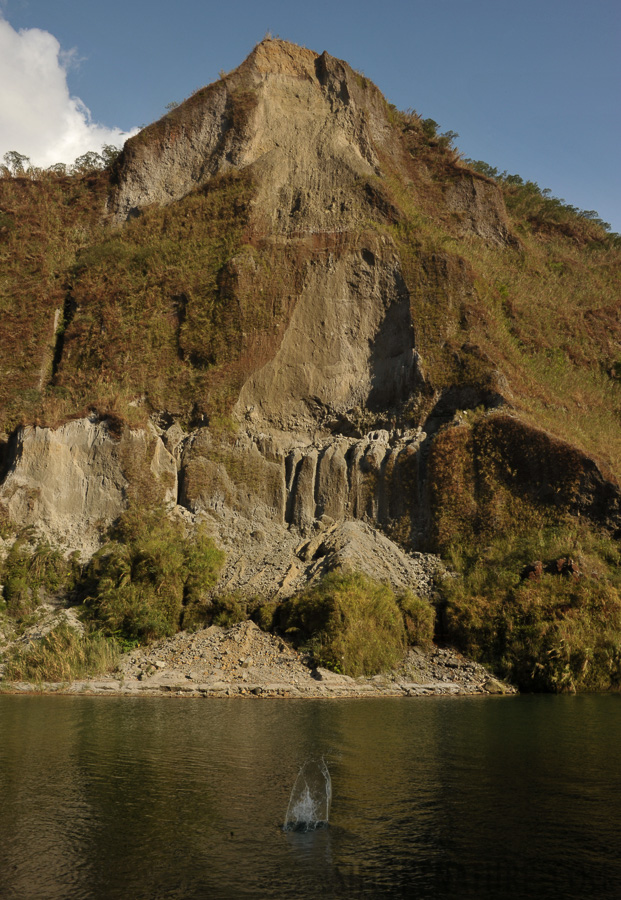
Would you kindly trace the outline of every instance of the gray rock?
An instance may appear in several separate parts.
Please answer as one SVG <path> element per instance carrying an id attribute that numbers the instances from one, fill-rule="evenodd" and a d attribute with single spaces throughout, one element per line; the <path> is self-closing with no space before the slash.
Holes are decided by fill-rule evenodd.
<path id="1" fill-rule="evenodd" d="M 0 488 L 0 505 L 4 506 L 10 519 L 21 527 L 31 526 L 54 544 L 69 550 L 78 550 L 87 557 L 98 548 L 107 530 L 125 508 L 128 487 L 136 471 L 151 482 L 155 493 L 164 503 L 171 504 L 176 500 L 177 472 L 174 460 L 153 429 L 136 431 L 125 428 L 119 437 L 112 435 L 106 422 L 89 419 L 76 419 L 56 429 L 31 426 L 20 427 L 13 443 L 8 472 Z"/>
<path id="2" fill-rule="evenodd" d="M 344 439 L 337 439 L 326 447 L 320 457 L 318 466 L 316 488 L 316 507 L 315 514 L 318 520 L 327 515 L 335 522 L 341 521 L 345 518 L 348 488 L 348 468 L 345 456 L 350 444 Z"/>
<path id="3" fill-rule="evenodd" d="M 507 686 L 501 682 L 493 678 L 488 678 L 483 685 L 484 690 L 488 693 L 493 694 L 503 694 L 507 693 Z"/>
<path id="4" fill-rule="evenodd" d="M 316 449 L 312 449 L 303 456 L 298 466 L 293 489 L 294 495 L 292 514 L 292 523 L 303 531 L 307 530 L 313 523 L 315 519 L 315 480 L 318 455 Z"/>

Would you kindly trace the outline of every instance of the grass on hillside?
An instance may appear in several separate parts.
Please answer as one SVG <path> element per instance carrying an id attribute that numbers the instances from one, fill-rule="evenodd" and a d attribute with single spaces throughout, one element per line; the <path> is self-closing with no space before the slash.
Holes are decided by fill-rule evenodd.
<path id="1" fill-rule="evenodd" d="M 252 190 L 247 177 L 235 176 L 212 180 L 205 189 L 197 190 L 172 207 L 150 209 L 121 228 L 110 229 L 102 241 L 87 248 L 78 256 L 72 275 L 72 295 L 76 309 L 65 333 L 63 353 L 55 381 L 57 387 L 66 393 L 72 406 L 97 401 L 97 393 L 111 397 L 120 392 L 144 399 L 150 409 L 165 409 L 187 416 L 196 397 L 208 395 L 210 370 L 240 353 L 244 319 L 236 303 L 230 303 L 220 281 L 224 265 L 240 249 L 247 222 L 248 205 Z"/>
<path id="2" fill-rule="evenodd" d="M 448 560 L 461 577 L 446 579 L 442 588 L 446 604 L 443 616 L 444 636 L 469 655 L 492 666 L 498 674 L 525 690 L 558 692 L 621 689 L 621 553 L 618 543 L 576 521 L 528 526 L 518 520 L 514 526 L 487 538 L 484 542 L 456 541 L 448 548 Z M 541 570 L 532 571 L 539 561 Z"/>
<path id="3" fill-rule="evenodd" d="M 38 541 L 29 528 L 16 537 L 5 558 L 0 563 L 0 582 L 2 586 L 1 600 L 4 604 L 7 612 L 12 618 L 19 622 L 31 616 L 40 604 L 49 599 L 67 595 L 75 586 L 79 577 L 79 567 L 75 553 L 68 560 L 59 550 L 52 548 L 47 541 Z"/>
<path id="4" fill-rule="evenodd" d="M 592 212 L 583 213 L 514 175 L 497 180 L 506 203 L 510 226 L 519 243 L 505 246 L 490 244 L 477 237 L 457 236 L 449 216 L 443 215 L 442 187 L 470 171 L 447 143 L 442 147 L 416 114 L 393 114 L 394 124 L 401 136 L 403 157 L 385 157 L 383 185 L 402 216 L 391 225 L 374 226 L 390 234 L 398 248 L 410 296 L 415 339 L 430 395 L 460 385 L 501 392 L 529 423 L 544 428 L 593 455 L 617 477 L 621 477 L 621 251 L 620 242 Z M 430 403 L 420 402 L 416 413 L 418 422 L 430 412 Z"/>
<path id="5" fill-rule="evenodd" d="M 99 230 L 100 212 L 106 197 L 108 173 L 102 172 L 78 177 L 41 173 L 37 179 L 26 177 L 0 177 L 0 345 L 2 352 L 2 376 L 0 380 L 0 429 L 9 431 L 23 420 L 32 421 L 39 411 L 42 399 L 52 377 L 57 339 L 63 328 L 63 313 L 67 298 L 69 273 L 78 252 L 93 241 Z"/>

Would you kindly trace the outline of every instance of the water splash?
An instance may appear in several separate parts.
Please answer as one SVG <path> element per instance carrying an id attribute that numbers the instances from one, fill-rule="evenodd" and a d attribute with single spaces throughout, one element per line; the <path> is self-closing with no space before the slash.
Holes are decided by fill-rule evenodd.
<path id="1" fill-rule="evenodd" d="M 323 758 L 318 761 L 313 759 L 307 760 L 301 768 L 292 789 L 284 823 L 284 830 L 309 831 L 328 824 L 332 792 L 330 774 Z"/>

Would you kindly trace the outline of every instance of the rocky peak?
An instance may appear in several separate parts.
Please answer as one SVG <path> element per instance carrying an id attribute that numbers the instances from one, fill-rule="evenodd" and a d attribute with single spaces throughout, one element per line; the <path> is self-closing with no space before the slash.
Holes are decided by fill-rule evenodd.
<path id="1" fill-rule="evenodd" d="M 388 134 L 387 107 L 379 91 L 345 63 L 325 53 L 320 55 L 284 41 L 271 39 L 262 41 L 236 70 L 196 94 L 127 143 L 117 173 L 117 183 L 109 208 L 116 220 L 121 221 L 147 205 L 173 203 L 220 172 L 249 169 L 257 189 L 256 208 L 266 226 L 279 232 L 345 230 L 359 219 L 361 203 L 356 201 L 358 183 L 380 172 L 377 149 Z"/>
<path id="2" fill-rule="evenodd" d="M 311 80 L 315 78 L 316 64 L 319 54 L 314 51 L 280 39 L 266 38 L 257 44 L 246 59 L 235 71 L 248 70 L 255 76 L 282 75 L 305 78 Z"/>

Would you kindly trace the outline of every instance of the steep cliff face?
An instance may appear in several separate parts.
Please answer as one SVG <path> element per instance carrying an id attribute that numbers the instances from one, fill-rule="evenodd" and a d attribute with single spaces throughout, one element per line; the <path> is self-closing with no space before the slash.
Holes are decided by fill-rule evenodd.
<path id="1" fill-rule="evenodd" d="M 301 293 L 274 358 L 251 376 L 242 388 L 235 408 L 237 413 L 265 426 L 284 430 L 309 429 L 345 413 L 353 407 L 366 408 L 375 412 L 394 407 L 408 398 L 416 386 L 417 364 L 409 296 L 394 247 L 371 235 L 359 246 L 333 253 L 311 264 Z"/>
<path id="2" fill-rule="evenodd" d="M 460 555 L 459 541 L 492 540 L 495 521 L 501 531 L 517 527 L 514 510 L 535 510 L 541 522 L 584 521 L 618 538 L 621 525 L 619 395 L 618 257 L 599 232 L 589 232 L 589 246 L 524 213 L 509 190 L 509 213 L 498 183 L 472 170 L 414 114 L 399 114 L 369 81 L 338 59 L 277 40 L 263 40 L 237 70 L 205 88 L 128 142 L 106 186 L 104 174 L 80 184 L 44 184 L 38 194 L 17 179 L 0 184 L 1 213 L 10 224 L 0 235 L 8 275 L 1 288 L 21 346 L 10 347 L 10 327 L 0 333 L 8 358 L 0 400 L 6 439 L 0 440 L 0 510 L 16 530 L 31 525 L 55 543 L 89 556 L 128 504 L 163 505 L 188 526 L 202 521 L 229 554 L 220 588 L 282 598 L 330 568 L 347 565 L 429 594 L 438 560 L 412 555 L 423 549 Z M 35 221 L 70 187 L 72 197 L 50 221 L 54 240 L 42 241 Z M 26 245 L 31 283 L 41 287 L 30 299 L 16 254 Z M 29 349 L 21 367 L 14 363 L 22 344 Z"/>
<path id="3" fill-rule="evenodd" d="M 285 522 L 307 526 L 329 509 L 377 520 L 387 529 L 406 519 L 405 502 L 353 500 L 351 479 L 359 464 L 342 459 L 342 441 L 360 440 L 375 430 L 389 435 L 390 457 L 375 465 L 378 483 L 391 480 L 400 435 L 419 426 L 432 433 L 460 409 L 512 407 L 517 414 L 532 390 L 512 339 L 520 325 L 503 299 L 502 266 L 516 264 L 525 251 L 514 234 L 497 184 L 465 168 L 448 147 L 428 138 L 418 117 L 398 115 L 372 83 L 338 59 L 277 40 L 264 40 L 237 69 L 195 95 L 128 142 L 114 172 L 107 202 L 108 216 L 116 225 L 77 252 L 63 306 L 57 299 L 47 326 L 56 334 L 42 343 L 30 393 L 43 397 L 36 419 L 52 423 L 90 407 L 103 419 L 112 411 L 138 423 L 150 413 L 157 427 L 175 420 L 186 430 L 229 416 L 253 447 L 263 446 L 260 435 L 274 435 L 283 459 L 299 453 L 305 471 L 312 466 L 309 445 L 318 454 L 319 480 L 304 501 L 303 477 L 278 475 L 301 484 L 295 499 L 284 500 L 283 486 L 265 488 L 273 497 L 267 505 Z M 186 473 L 181 498 L 192 497 L 202 462 L 213 454 L 201 437 L 186 440 L 178 461 Z M 273 482 L 268 459 L 261 475 L 238 439 L 234 451 L 248 463 L 256 481 Z M 235 508 L 235 492 L 209 462 L 218 489 Z M 420 507 L 427 449 L 423 447 L 414 507 Z M 477 248 L 493 261 L 488 280 L 482 275 Z M 347 491 L 326 481 L 329 462 L 338 485 L 347 479 Z M 411 540 L 422 540 L 425 524 L 409 529 Z M 15 390 L 6 407 L 14 415 L 18 396 Z M 608 336 L 607 355 L 617 352 Z"/>
<path id="4" fill-rule="evenodd" d="M 117 222 L 150 204 L 176 201 L 218 173 L 250 167 L 257 185 L 256 207 L 271 232 L 287 234 L 297 231 L 343 231 L 358 224 L 360 214 L 375 215 L 373 204 L 365 199 L 357 183 L 379 173 L 378 150 L 391 139 L 386 106 L 378 90 L 340 61 L 281 41 L 266 41 L 258 45 L 238 69 L 202 91 L 127 143 L 118 172 L 118 184 L 109 204 Z"/>
<path id="5" fill-rule="evenodd" d="M 97 549 L 133 494 L 139 493 L 152 502 L 170 505 L 177 501 L 177 472 L 174 460 L 153 429 L 136 431 L 125 428 L 120 435 L 112 434 L 107 424 L 87 419 L 78 419 L 56 429 L 27 426 L 17 430 L 8 453 L 8 471 L 0 487 L 0 505 L 10 519 L 22 528 L 32 527 L 54 544 L 68 551 L 77 549 L 88 554 Z"/>

